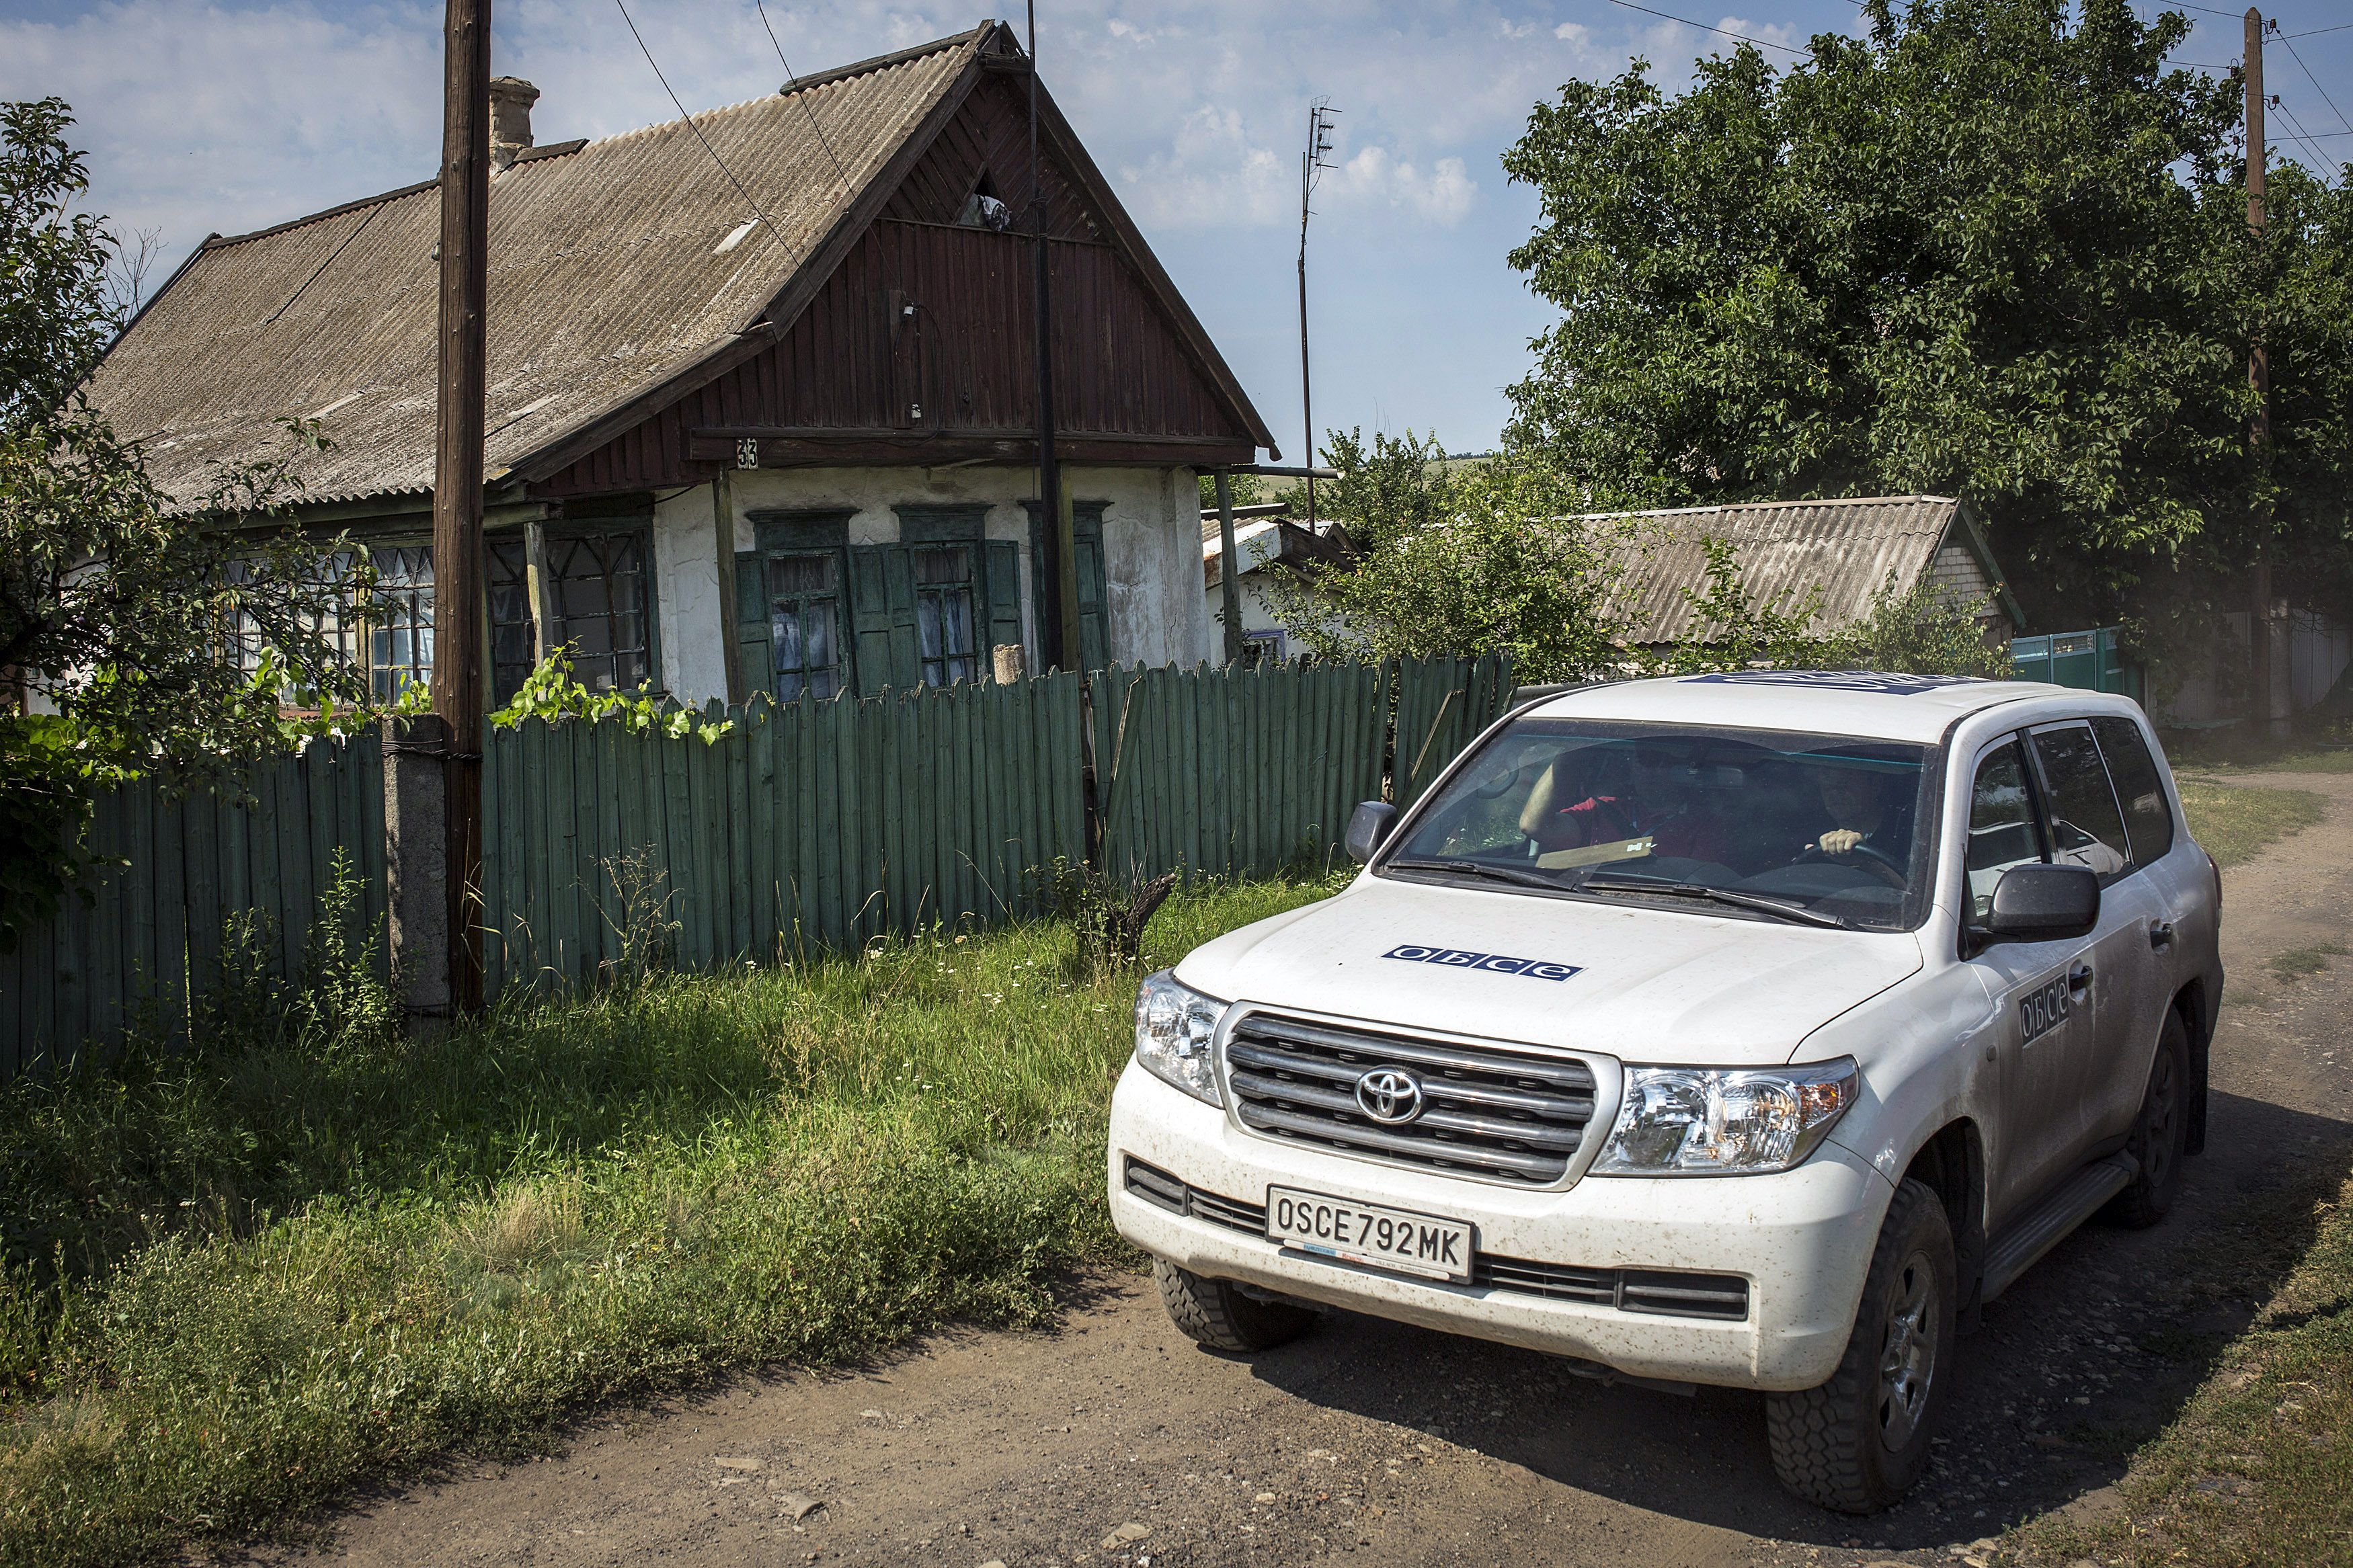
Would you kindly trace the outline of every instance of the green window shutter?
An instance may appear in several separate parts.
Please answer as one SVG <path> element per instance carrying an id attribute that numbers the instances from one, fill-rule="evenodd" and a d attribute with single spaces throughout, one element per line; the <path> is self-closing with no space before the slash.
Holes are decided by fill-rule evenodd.
<path id="1" fill-rule="evenodd" d="M 889 594 L 891 629 L 891 683 L 904 689 L 923 684 L 913 552 L 903 544 L 886 548 L 884 560 Z"/>
<path id="2" fill-rule="evenodd" d="M 745 694 L 759 691 L 773 694 L 775 686 L 775 659 L 771 637 L 771 619 L 763 577 L 763 559 L 757 552 L 738 552 L 735 557 L 735 587 L 737 599 L 736 640 Z"/>
<path id="3" fill-rule="evenodd" d="M 852 619 L 854 630 L 856 689 L 860 695 L 872 696 L 892 682 L 892 617 L 885 559 L 894 547 L 865 545 L 850 548 Z"/>
<path id="4" fill-rule="evenodd" d="M 1084 668 L 1091 670 L 1104 668 L 1109 662 L 1108 595 L 1103 531 L 1103 503 L 1073 508 L 1073 546 L 1081 628 L 1081 654 Z"/>
<path id="5" fill-rule="evenodd" d="M 1011 541 L 993 541 L 987 542 L 984 571 L 988 637 L 985 654 L 1004 644 L 1019 645 L 1023 643 L 1018 589 L 1018 546 Z"/>

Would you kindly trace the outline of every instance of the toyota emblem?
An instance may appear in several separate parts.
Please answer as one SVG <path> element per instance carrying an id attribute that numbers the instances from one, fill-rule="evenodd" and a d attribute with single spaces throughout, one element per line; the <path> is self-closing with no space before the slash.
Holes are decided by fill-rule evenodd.
<path id="1" fill-rule="evenodd" d="M 1355 1099 L 1366 1114 L 1377 1122 L 1395 1125 L 1411 1121 L 1423 1110 L 1423 1091 L 1420 1083 L 1408 1071 L 1393 1068 L 1380 1068 L 1364 1073 L 1356 1083 Z"/>

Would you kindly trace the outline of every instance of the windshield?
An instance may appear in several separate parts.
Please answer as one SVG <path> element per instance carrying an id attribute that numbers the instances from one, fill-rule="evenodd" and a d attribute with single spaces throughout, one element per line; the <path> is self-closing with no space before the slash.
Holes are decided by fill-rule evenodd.
<path id="1" fill-rule="evenodd" d="M 1910 930 L 1925 913 L 1932 853 L 1929 749 L 1915 744 L 1788 732 L 1556 719 L 1522 721 L 1500 733 L 1470 760 L 1380 861 L 1380 872 L 1619 900 L 1666 899 L 1695 910 L 1878 931 Z"/>

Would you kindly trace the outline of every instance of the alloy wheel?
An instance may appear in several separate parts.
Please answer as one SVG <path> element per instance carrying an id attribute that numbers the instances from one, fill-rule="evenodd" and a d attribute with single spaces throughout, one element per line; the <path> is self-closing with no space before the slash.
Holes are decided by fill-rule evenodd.
<path id="1" fill-rule="evenodd" d="M 1898 1271 L 1891 1296 L 1880 1366 L 1877 1411 L 1883 1445 L 1891 1451 L 1901 1451 L 1909 1445 L 1926 1411 L 1936 1364 L 1938 1323 L 1936 1275 L 1926 1252 L 1914 1252 Z"/>

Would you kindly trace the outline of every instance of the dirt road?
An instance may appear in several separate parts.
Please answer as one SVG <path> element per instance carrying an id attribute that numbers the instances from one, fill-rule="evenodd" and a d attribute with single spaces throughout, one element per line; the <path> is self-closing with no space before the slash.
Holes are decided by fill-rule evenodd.
<path id="1" fill-rule="evenodd" d="M 1686 1398 L 1581 1382 L 1543 1357 L 1358 1318 L 1334 1318 L 1301 1343 L 1247 1362 L 1201 1354 L 1169 1327 L 1146 1279 L 1100 1279 L 1052 1333 L 944 1335 L 857 1374 L 746 1379 L 704 1398 L 584 1424 L 557 1458 L 458 1474 L 356 1503 L 315 1558 L 370 1564 L 943 1563 L 955 1568 L 1293 1563 L 1678 1564 L 1952 1563 L 2010 1521 L 2053 1508 L 2096 1510 L 2133 1446 L 2165 1422 L 2259 1302 L 2259 1265 L 2296 1242 L 2315 1185 L 2353 1158 L 2353 958 L 2294 980 L 2265 968 L 2279 954 L 2353 942 L 2353 776 L 2298 775 L 2232 781 L 2312 789 L 2330 797 L 2327 821 L 2226 876 L 2226 997 L 2210 1152 L 2190 1163 L 2182 1208 L 2154 1232 L 2082 1231 L 1991 1308 L 1957 1368 L 1957 1409 L 1934 1472 L 1905 1509 L 1866 1522 L 1838 1518 L 1790 1501 L 1772 1482 L 1757 1398 L 1710 1389 Z"/>

